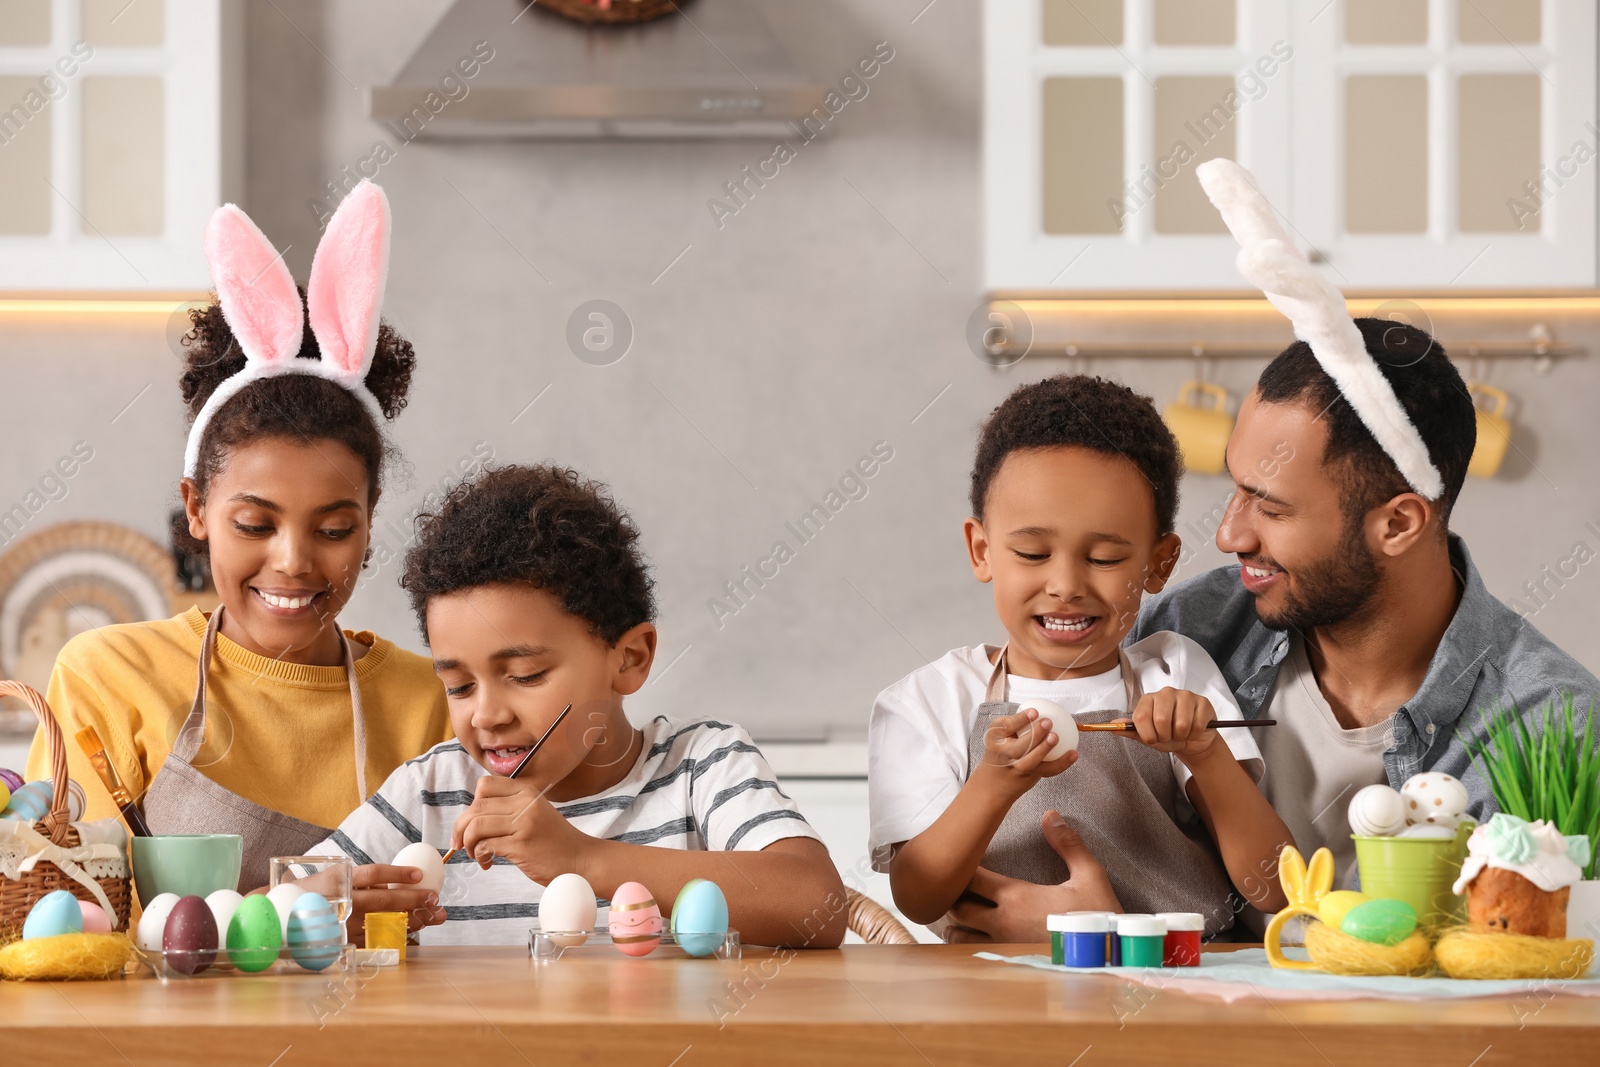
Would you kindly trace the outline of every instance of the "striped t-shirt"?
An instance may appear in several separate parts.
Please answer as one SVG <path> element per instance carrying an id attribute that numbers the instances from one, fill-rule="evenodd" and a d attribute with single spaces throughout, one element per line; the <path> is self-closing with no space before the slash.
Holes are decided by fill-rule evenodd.
<path id="1" fill-rule="evenodd" d="M 820 838 L 777 784 L 775 774 L 743 728 L 709 719 L 674 721 L 660 715 L 642 727 L 644 741 L 640 757 L 625 778 L 600 794 L 554 805 L 571 824 L 590 836 L 638 844 L 698 851 L 758 851 L 779 840 L 792 837 Z M 399 766 L 376 793 L 310 853 L 348 855 L 355 864 L 387 863 L 406 845 L 421 841 L 448 851 L 455 822 L 473 800 L 477 779 L 489 773 L 468 755 L 460 742 L 450 740 Z M 526 944 L 543 887 L 502 856 L 485 872 L 463 851 L 447 863 L 440 898 L 448 920 L 419 933 L 421 944 Z M 606 924 L 606 901 L 600 900 L 599 926 Z"/>

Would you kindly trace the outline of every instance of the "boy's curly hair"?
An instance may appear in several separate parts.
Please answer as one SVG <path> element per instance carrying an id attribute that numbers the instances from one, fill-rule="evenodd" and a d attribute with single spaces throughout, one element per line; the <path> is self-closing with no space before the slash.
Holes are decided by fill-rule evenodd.
<path id="1" fill-rule="evenodd" d="M 1058 375 L 1016 388 L 991 414 L 981 431 L 970 483 L 970 501 L 973 517 L 983 520 L 986 495 L 1006 456 L 1015 451 L 1061 447 L 1078 447 L 1128 459 L 1148 481 L 1154 496 L 1158 535 L 1174 531 L 1183 466 L 1178 444 L 1150 399 L 1118 383 L 1085 375 Z"/>
<path id="2" fill-rule="evenodd" d="M 583 620 L 597 637 L 612 645 L 634 625 L 655 619 L 654 583 L 638 542 L 641 534 L 629 516 L 617 506 L 604 485 L 584 478 L 573 469 L 551 465 L 521 466 L 492 467 L 454 488 L 437 511 L 418 516 L 416 541 L 407 553 L 402 581 L 427 641 L 426 607 L 431 599 L 464 590 L 499 584 L 524 583 L 551 593 L 568 613 Z"/>

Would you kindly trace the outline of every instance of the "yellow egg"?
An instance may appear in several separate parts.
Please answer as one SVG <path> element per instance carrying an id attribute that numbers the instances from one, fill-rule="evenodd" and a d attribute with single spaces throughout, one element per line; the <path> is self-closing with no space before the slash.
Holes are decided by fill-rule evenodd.
<path id="1" fill-rule="evenodd" d="M 1322 897 L 1318 905 L 1319 918 L 1332 929 L 1339 929 L 1346 914 L 1355 907 L 1372 899 L 1366 894 L 1356 891 L 1336 890 L 1327 893 Z"/>

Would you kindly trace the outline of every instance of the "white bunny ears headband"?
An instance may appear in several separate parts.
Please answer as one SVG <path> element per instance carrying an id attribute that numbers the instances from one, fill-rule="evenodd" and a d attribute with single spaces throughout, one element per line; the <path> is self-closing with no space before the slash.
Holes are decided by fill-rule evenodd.
<path id="1" fill-rule="evenodd" d="M 188 436 L 184 464 L 184 477 L 195 476 L 200 448 L 207 424 L 228 400 L 255 381 L 286 374 L 307 374 L 328 379 L 348 390 L 367 407 L 377 425 L 383 425 L 381 406 L 363 382 L 374 357 L 388 266 L 391 225 L 389 205 L 382 188 L 363 180 L 342 202 L 329 222 L 314 256 L 304 308 L 291 275 L 277 250 L 245 213 L 232 203 L 221 206 L 213 215 L 206 232 L 206 253 L 222 314 L 246 360 L 246 367 L 218 385 L 194 420 Z M 297 358 L 307 320 L 319 346 L 321 360 Z"/>
<path id="2" fill-rule="evenodd" d="M 1420 435 L 1397 398 L 1392 387 L 1367 350 L 1363 336 L 1347 312 L 1343 295 L 1308 262 L 1279 226 L 1269 204 L 1256 187 L 1251 173 L 1230 159 L 1217 158 L 1202 164 L 1196 170 L 1200 183 L 1238 243 L 1237 269 L 1290 321 L 1297 337 L 1309 345 L 1315 357 L 1414 491 L 1431 501 L 1443 497 L 1443 481 Z"/>

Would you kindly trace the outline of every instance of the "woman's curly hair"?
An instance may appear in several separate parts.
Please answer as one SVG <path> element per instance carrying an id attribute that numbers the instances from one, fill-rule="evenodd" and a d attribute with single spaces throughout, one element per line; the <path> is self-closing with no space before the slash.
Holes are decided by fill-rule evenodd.
<path id="1" fill-rule="evenodd" d="M 201 499 L 233 450 L 252 441 L 282 437 L 297 441 L 334 440 L 347 446 L 366 465 L 369 501 L 378 499 L 383 465 L 393 450 L 361 401 L 337 383 L 313 375 L 291 374 L 256 380 L 224 403 L 207 425 L 201 443 L 193 482 Z M 220 384 L 244 368 L 246 361 L 215 297 L 208 306 L 190 310 L 191 329 L 182 337 L 186 360 L 179 384 L 191 423 Z M 407 404 L 407 393 L 416 362 L 413 346 L 386 322 L 379 329 L 374 359 L 364 381 L 387 419 L 393 420 Z M 207 546 L 190 535 L 181 517 L 174 522 L 173 534 L 179 547 L 203 556 Z M 304 328 L 298 359 L 320 359 L 321 353 L 313 332 Z"/>
<path id="2" fill-rule="evenodd" d="M 426 609 L 431 599 L 464 590 L 500 584 L 524 584 L 546 591 L 604 642 L 612 645 L 631 628 L 655 617 L 654 582 L 639 544 L 640 532 L 629 516 L 615 503 L 606 487 L 568 468 L 551 465 L 513 466 L 491 468 L 453 488 L 437 511 L 417 516 L 415 542 L 407 553 L 402 581 L 427 641 Z"/>

